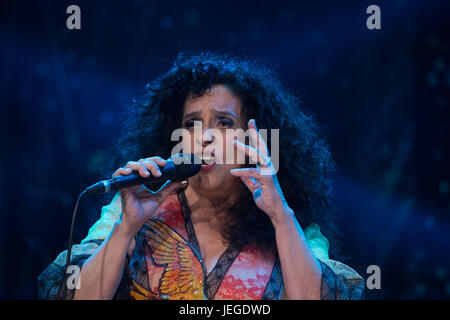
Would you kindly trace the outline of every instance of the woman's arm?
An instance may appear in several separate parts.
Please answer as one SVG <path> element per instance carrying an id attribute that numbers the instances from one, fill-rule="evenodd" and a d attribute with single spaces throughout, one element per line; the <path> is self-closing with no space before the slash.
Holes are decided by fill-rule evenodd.
<path id="1" fill-rule="evenodd" d="M 108 237 L 91 257 L 84 263 L 80 273 L 80 289 L 75 290 L 74 299 L 78 300 L 95 299 L 112 299 L 121 280 L 124 268 L 126 255 L 130 247 L 132 247 L 134 242 L 134 233 L 129 231 L 119 220 L 115 225 Z"/>
<path id="2" fill-rule="evenodd" d="M 160 205 L 170 193 L 174 191 L 180 186 L 180 182 L 170 182 L 170 179 L 166 184 L 157 191 L 153 192 L 149 190 L 144 186 L 137 186 L 121 189 L 120 194 L 122 213 L 120 220 L 115 224 L 109 236 L 98 249 L 83 265 L 80 275 L 80 288 L 75 291 L 74 299 L 112 299 L 119 285 L 124 270 L 125 260 L 128 249 L 134 247 L 134 237 L 148 219 L 152 217 L 154 213 Z M 119 168 L 112 176 L 128 175 L 135 171 L 142 177 L 157 176 L 161 176 L 161 172 L 159 166 L 164 167 L 168 162 L 158 157 L 153 157 L 142 159 L 137 162 L 129 161 L 125 168 Z"/>
<path id="3" fill-rule="evenodd" d="M 287 206 L 282 210 L 274 215 L 272 220 L 276 234 L 276 243 L 281 265 L 285 292 L 287 299 L 303 300 L 304 299 L 321 299 L 321 268 L 319 263 L 308 246 L 305 236 L 292 210 Z"/>
<path id="4" fill-rule="evenodd" d="M 244 153 L 257 163 L 257 168 L 232 169 L 231 174 L 240 177 L 242 181 L 252 193 L 257 207 L 268 215 L 271 220 L 276 232 L 276 242 L 281 265 L 287 299 L 320 299 L 321 281 L 321 268 L 307 244 L 305 236 L 293 212 L 289 207 L 285 199 L 276 175 L 276 170 L 270 159 L 267 147 L 256 126 L 255 119 L 250 119 L 248 125 L 251 139 L 255 148 L 235 140 L 236 149 Z"/>
<path id="5" fill-rule="evenodd" d="M 257 163 L 256 168 L 231 169 L 231 174 L 240 178 L 250 191 L 258 208 L 266 213 L 270 218 L 275 229 L 276 237 L 276 243 L 280 260 L 284 283 L 284 296 L 288 299 L 359 299 L 363 297 L 364 284 L 361 277 L 351 268 L 343 264 L 324 257 L 317 257 L 322 260 L 317 260 L 307 243 L 305 235 L 297 220 L 293 211 L 286 202 L 277 177 L 275 168 L 269 157 L 268 150 L 263 138 L 258 131 L 255 121 L 251 119 L 248 124 L 251 139 L 256 147 L 246 145 L 236 140 L 234 142 L 237 149 L 244 153 Z"/>

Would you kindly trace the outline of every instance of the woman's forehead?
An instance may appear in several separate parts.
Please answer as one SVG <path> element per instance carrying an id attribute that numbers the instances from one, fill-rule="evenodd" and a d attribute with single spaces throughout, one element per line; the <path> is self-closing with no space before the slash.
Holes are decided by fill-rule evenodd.
<path id="1" fill-rule="evenodd" d="M 206 91 L 203 95 L 197 98 L 188 97 L 185 104 L 184 109 L 184 113 L 185 115 L 193 113 L 200 114 L 198 113 L 210 112 L 215 113 L 226 112 L 230 113 L 236 117 L 241 117 L 241 104 L 240 100 L 231 90 L 226 87 L 222 85 L 212 86 L 211 90 Z"/>

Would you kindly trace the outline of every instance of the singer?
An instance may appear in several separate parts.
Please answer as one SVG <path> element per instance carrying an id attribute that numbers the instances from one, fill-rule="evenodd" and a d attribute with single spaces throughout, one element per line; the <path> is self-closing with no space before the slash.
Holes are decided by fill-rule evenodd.
<path id="1" fill-rule="evenodd" d="M 182 141 L 183 150 L 200 150 L 197 155 L 203 160 L 200 172 L 182 182 L 168 181 L 160 188 L 151 190 L 145 185 L 123 188 L 116 194 L 111 203 L 102 209 L 101 218 L 91 227 L 87 236 L 80 244 L 72 247 L 71 264 L 81 268 L 77 289 L 67 285 L 65 266 L 67 251 L 62 252 L 38 277 L 40 299 L 345 299 L 359 299 L 363 297 L 364 281 L 352 268 L 338 261 L 338 246 L 331 205 L 333 160 L 318 127 L 312 117 L 302 109 L 300 101 L 282 85 L 275 73 L 268 66 L 247 59 L 210 53 L 198 55 L 179 55 L 169 71 L 147 86 L 146 102 L 135 102 L 128 115 L 125 133 L 116 146 L 113 176 L 125 176 L 136 172 L 142 177 L 159 177 L 176 143 L 171 138 L 174 131 L 183 127 L 188 134 Z M 230 129 L 248 131 L 252 143 L 229 138 L 225 135 L 212 135 L 213 129 L 222 133 Z M 279 141 L 264 140 L 259 129 L 279 129 Z M 275 171 L 271 152 L 273 143 L 279 144 L 279 164 Z M 230 161 L 229 148 L 235 151 L 232 160 L 240 153 L 246 155 L 247 164 Z M 202 127 L 200 136 L 193 134 L 199 123 Z"/>

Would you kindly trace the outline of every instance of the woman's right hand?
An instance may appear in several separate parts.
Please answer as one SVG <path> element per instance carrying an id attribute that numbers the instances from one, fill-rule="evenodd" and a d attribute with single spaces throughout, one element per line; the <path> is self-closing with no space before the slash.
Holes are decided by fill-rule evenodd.
<path id="1" fill-rule="evenodd" d="M 124 226 L 130 236 L 134 236 L 142 227 L 149 218 L 151 218 L 156 210 L 169 194 L 176 190 L 181 184 L 181 182 L 172 182 L 169 180 L 156 192 L 151 191 L 143 185 L 130 187 L 121 189 L 120 192 L 122 207 L 122 214 L 120 224 Z M 161 176 L 161 172 L 158 166 L 163 167 L 166 165 L 167 161 L 159 157 L 152 157 L 143 159 L 136 162 L 132 161 L 128 162 L 126 166 L 115 171 L 112 177 L 119 176 L 126 176 L 136 171 L 140 176 L 145 177 L 153 176 L 157 177 Z"/>

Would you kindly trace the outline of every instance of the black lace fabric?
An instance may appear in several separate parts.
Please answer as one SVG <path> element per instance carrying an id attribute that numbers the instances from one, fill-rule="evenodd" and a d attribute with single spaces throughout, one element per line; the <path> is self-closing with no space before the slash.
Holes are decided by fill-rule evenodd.
<path id="1" fill-rule="evenodd" d="M 48 300 L 73 300 L 76 288 L 70 290 L 67 284 L 70 274 L 66 274 L 66 264 L 67 250 L 59 255 L 38 277 L 38 298 Z M 90 256 L 99 248 L 103 241 L 104 240 L 92 240 L 82 244 L 72 246 L 72 251 L 70 265 L 77 265 L 81 271 L 83 265 Z M 127 275 L 125 275 L 120 283 L 115 295 L 113 299 L 128 299 L 128 292 Z"/>
<path id="2" fill-rule="evenodd" d="M 206 280 L 206 295 L 211 301 L 215 296 L 225 276 L 227 271 L 235 259 L 240 253 L 240 249 L 236 248 L 228 247 L 226 251 L 222 254 L 211 272 L 207 275 Z"/>
<path id="3" fill-rule="evenodd" d="M 321 300 L 358 300 L 364 298 L 364 285 L 365 287 L 364 279 L 358 275 L 355 271 L 346 265 L 340 262 L 332 260 L 327 260 L 325 262 L 318 259 L 322 270 L 321 289 Z"/>
<path id="4" fill-rule="evenodd" d="M 281 299 L 283 282 L 280 261 L 278 256 L 277 256 L 274 263 L 273 269 L 271 274 L 267 285 L 262 297 L 262 300 L 277 300 Z"/>

